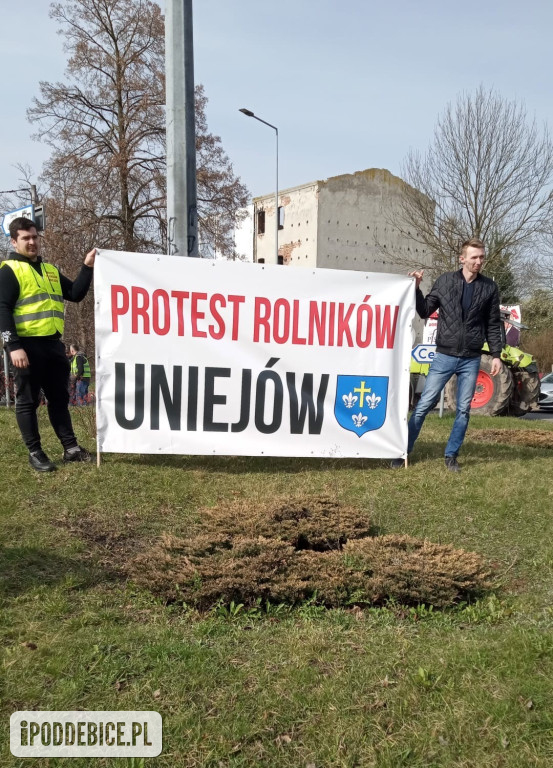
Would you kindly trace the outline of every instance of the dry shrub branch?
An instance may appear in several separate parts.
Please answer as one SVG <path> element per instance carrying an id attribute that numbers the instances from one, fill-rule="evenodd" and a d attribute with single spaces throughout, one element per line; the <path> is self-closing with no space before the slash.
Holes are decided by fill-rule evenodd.
<path id="1" fill-rule="evenodd" d="M 355 507 L 339 503 L 327 497 L 293 499 L 284 501 L 258 502 L 254 504 L 250 501 L 235 502 L 227 506 L 205 511 L 203 518 L 203 527 L 213 533 L 217 532 L 227 535 L 241 535 L 251 537 L 275 538 L 290 543 L 296 550 L 313 550 L 321 552 L 341 548 L 348 540 L 362 538 L 370 535 L 370 520 Z"/>
<path id="2" fill-rule="evenodd" d="M 182 601 L 201 610 L 208 609 L 220 602 L 254 605 L 257 600 L 293 604 L 315 598 L 320 604 L 330 607 L 349 605 L 380 605 L 390 600 L 413 605 L 424 603 L 440 608 L 481 595 L 492 586 L 492 573 L 482 558 L 477 554 L 404 536 L 395 535 L 370 537 L 368 521 L 360 511 L 326 499 L 275 505 L 258 505 L 252 509 L 243 504 L 210 511 L 204 517 L 205 531 L 186 539 L 165 534 L 149 548 L 130 560 L 124 570 L 134 582 L 171 602 Z"/>
<path id="3" fill-rule="evenodd" d="M 522 445 L 527 447 L 544 448 L 549 449 L 553 448 L 553 431 L 549 430 L 521 430 L 499 429 L 471 430 L 470 439 L 479 442 L 494 443 L 492 444 L 503 443 L 510 445 Z"/>

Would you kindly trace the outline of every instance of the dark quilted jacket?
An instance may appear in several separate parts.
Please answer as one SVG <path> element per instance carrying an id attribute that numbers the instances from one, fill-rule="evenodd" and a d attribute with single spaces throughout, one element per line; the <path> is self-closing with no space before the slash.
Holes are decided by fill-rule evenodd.
<path id="1" fill-rule="evenodd" d="M 426 299 L 419 288 L 416 293 L 416 306 L 418 314 L 423 318 L 427 318 L 439 308 L 436 342 L 438 352 L 457 357 L 478 357 L 484 342 L 488 342 L 492 356 L 499 357 L 502 347 L 501 325 L 499 309 L 499 294 L 497 286 L 492 280 L 479 274 L 475 280 L 473 299 L 465 321 L 463 323 L 461 303 L 464 279 L 461 270 L 442 274 L 434 284 Z"/>

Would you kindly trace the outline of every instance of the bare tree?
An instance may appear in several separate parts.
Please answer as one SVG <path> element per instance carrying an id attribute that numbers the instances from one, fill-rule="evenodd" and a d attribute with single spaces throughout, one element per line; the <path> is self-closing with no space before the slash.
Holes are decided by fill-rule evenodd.
<path id="1" fill-rule="evenodd" d="M 536 252 L 537 254 L 532 264 L 525 277 L 526 299 L 536 291 L 544 290 L 549 292 L 553 292 L 553 220 L 547 224 L 537 245 Z"/>
<path id="2" fill-rule="evenodd" d="M 56 198 L 56 210 L 63 210 L 65 219 L 72 213 L 77 226 L 86 226 L 98 244 L 127 251 L 165 251 L 166 203 L 164 20 L 159 6 L 151 0 L 65 0 L 51 5 L 51 16 L 59 22 L 68 55 L 68 83 L 41 83 L 41 94 L 29 111 L 29 119 L 41 127 L 38 136 L 52 147 L 53 153 L 42 174 L 50 187 L 49 196 Z M 240 208 L 246 204 L 247 190 L 236 176 L 218 138 L 209 133 L 205 116 L 206 96 L 199 85 L 196 90 L 199 226 L 218 214 L 219 248 L 229 247 L 228 233 Z M 50 214 L 51 227 L 55 224 Z"/>
<path id="3" fill-rule="evenodd" d="M 402 202 L 394 218 L 394 225 L 423 245 L 426 255 L 422 265 L 435 273 L 455 268 L 458 263 L 459 245 L 470 236 L 481 237 L 487 244 L 487 271 L 504 267 L 507 253 L 509 269 L 517 276 L 521 262 L 528 259 L 530 247 L 553 214 L 551 186 L 553 179 L 553 146 L 546 128 L 539 130 L 535 122 L 529 120 L 523 106 L 514 101 L 507 101 L 491 90 L 486 90 L 481 86 L 473 95 L 464 94 L 446 108 L 436 125 L 433 141 L 424 155 L 412 150 L 405 160 L 402 175 L 407 183 Z"/>
<path id="4" fill-rule="evenodd" d="M 246 215 L 245 209 L 249 196 L 246 188 L 234 174 L 233 167 L 223 149 L 220 138 L 209 133 L 205 111 L 208 100 L 201 85 L 195 88 L 195 103 L 197 178 L 198 214 L 200 237 L 208 252 L 219 253 L 231 259 L 234 253 L 234 228 Z"/>
<path id="5" fill-rule="evenodd" d="M 69 57 L 67 71 L 69 83 L 40 83 L 41 96 L 28 112 L 30 121 L 39 123 L 41 130 L 39 136 L 54 149 L 44 173 L 55 180 L 59 173 L 65 181 L 69 172 L 78 183 L 72 188 L 74 207 L 86 214 L 90 223 L 102 221 L 111 234 L 111 244 L 123 250 L 135 250 L 144 236 L 144 227 L 164 197 L 156 183 L 163 175 L 163 56 L 164 25 L 160 9 L 156 4 L 139 0 L 72 0 L 52 4 L 50 15 L 59 23 Z M 83 185 L 95 190 L 96 202 L 88 207 L 79 195 Z"/>
<path id="6" fill-rule="evenodd" d="M 43 169 L 41 180 L 46 199 L 48 224 L 42 253 L 71 277 L 75 277 L 84 255 L 93 245 L 125 251 L 166 252 L 166 191 L 164 18 L 158 5 L 151 0 L 65 0 L 51 4 L 50 16 L 59 23 L 68 59 L 66 82 L 40 84 L 40 97 L 34 101 L 27 115 L 37 128 L 36 137 L 49 144 L 53 153 Z M 196 87 L 196 134 L 199 230 L 204 243 L 220 252 L 233 254 L 233 227 L 248 199 L 247 189 L 236 176 L 219 138 L 208 131 L 205 110 L 207 99 L 201 85 Z M 91 352 L 93 347 L 93 299 L 91 295 L 81 305 L 67 307 L 67 334 Z"/>

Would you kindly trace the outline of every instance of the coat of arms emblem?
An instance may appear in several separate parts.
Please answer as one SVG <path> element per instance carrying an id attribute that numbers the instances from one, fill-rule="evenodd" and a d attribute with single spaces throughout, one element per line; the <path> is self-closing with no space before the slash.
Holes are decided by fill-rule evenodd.
<path id="1" fill-rule="evenodd" d="M 379 376 L 358 376 L 338 375 L 337 380 L 337 388 L 334 412 L 337 422 L 345 429 L 353 432 L 360 437 L 367 432 L 380 429 L 386 420 L 389 377 Z"/>

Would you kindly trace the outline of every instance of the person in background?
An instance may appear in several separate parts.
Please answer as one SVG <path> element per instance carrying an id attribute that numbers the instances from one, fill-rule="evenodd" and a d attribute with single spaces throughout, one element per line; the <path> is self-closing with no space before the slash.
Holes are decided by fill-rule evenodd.
<path id="1" fill-rule="evenodd" d="M 74 404 L 78 405 L 88 405 L 87 397 L 91 376 L 91 372 L 89 362 L 82 349 L 75 343 L 70 344 L 71 362 L 71 366 L 70 370 L 71 376 L 71 382 L 74 384 L 75 392 Z"/>
<path id="2" fill-rule="evenodd" d="M 87 253 L 80 271 L 74 282 L 62 274 L 55 266 L 43 262 L 39 254 L 40 242 L 34 221 L 19 216 L 11 222 L 9 228 L 12 250 L 0 265 L 0 333 L 15 370 L 16 402 L 16 418 L 22 437 L 29 452 L 29 464 L 38 472 L 49 472 L 55 470 L 56 466 L 43 451 L 38 426 L 37 411 L 42 389 L 47 400 L 48 414 L 53 428 L 62 445 L 64 462 L 90 461 L 91 455 L 86 449 L 78 445 L 69 413 L 69 379 L 70 365 L 61 338 L 64 328 L 64 300 L 79 302 L 87 295 L 92 279 L 96 248 Z"/>
<path id="3" fill-rule="evenodd" d="M 439 309 L 436 339 L 436 353 L 432 361 L 422 395 L 410 418 L 408 426 L 408 454 L 412 452 L 415 443 L 427 415 L 435 405 L 443 388 L 453 375 L 457 374 L 457 398 L 456 415 L 445 451 L 445 466 L 449 471 L 460 472 L 457 457 L 463 443 L 470 417 L 471 402 L 474 395 L 480 363 L 482 346 L 487 340 L 492 358 L 491 376 L 499 374 L 502 364 L 500 358 L 502 341 L 498 286 L 490 279 L 480 274 L 485 258 L 484 242 L 473 237 L 462 244 L 460 254 L 461 269 L 441 275 L 434 284 L 429 294 L 425 298 L 419 287 L 423 277 L 423 270 L 410 273 L 416 280 L 416 309 L 421 318 L 427 318 Z M 394 459 L 390 464 L 393 469 L 404 467 L 404 459 Z"/>
<path id="4" fill-rule="evenodd" d="M 69 381 L 69 406 L 76 406 L 76 382 L 71 375 Z M 69 345 L 66 349 L 66 355 L 69 361 L 70 366 L 72 359 L 72 354 Z"/>

